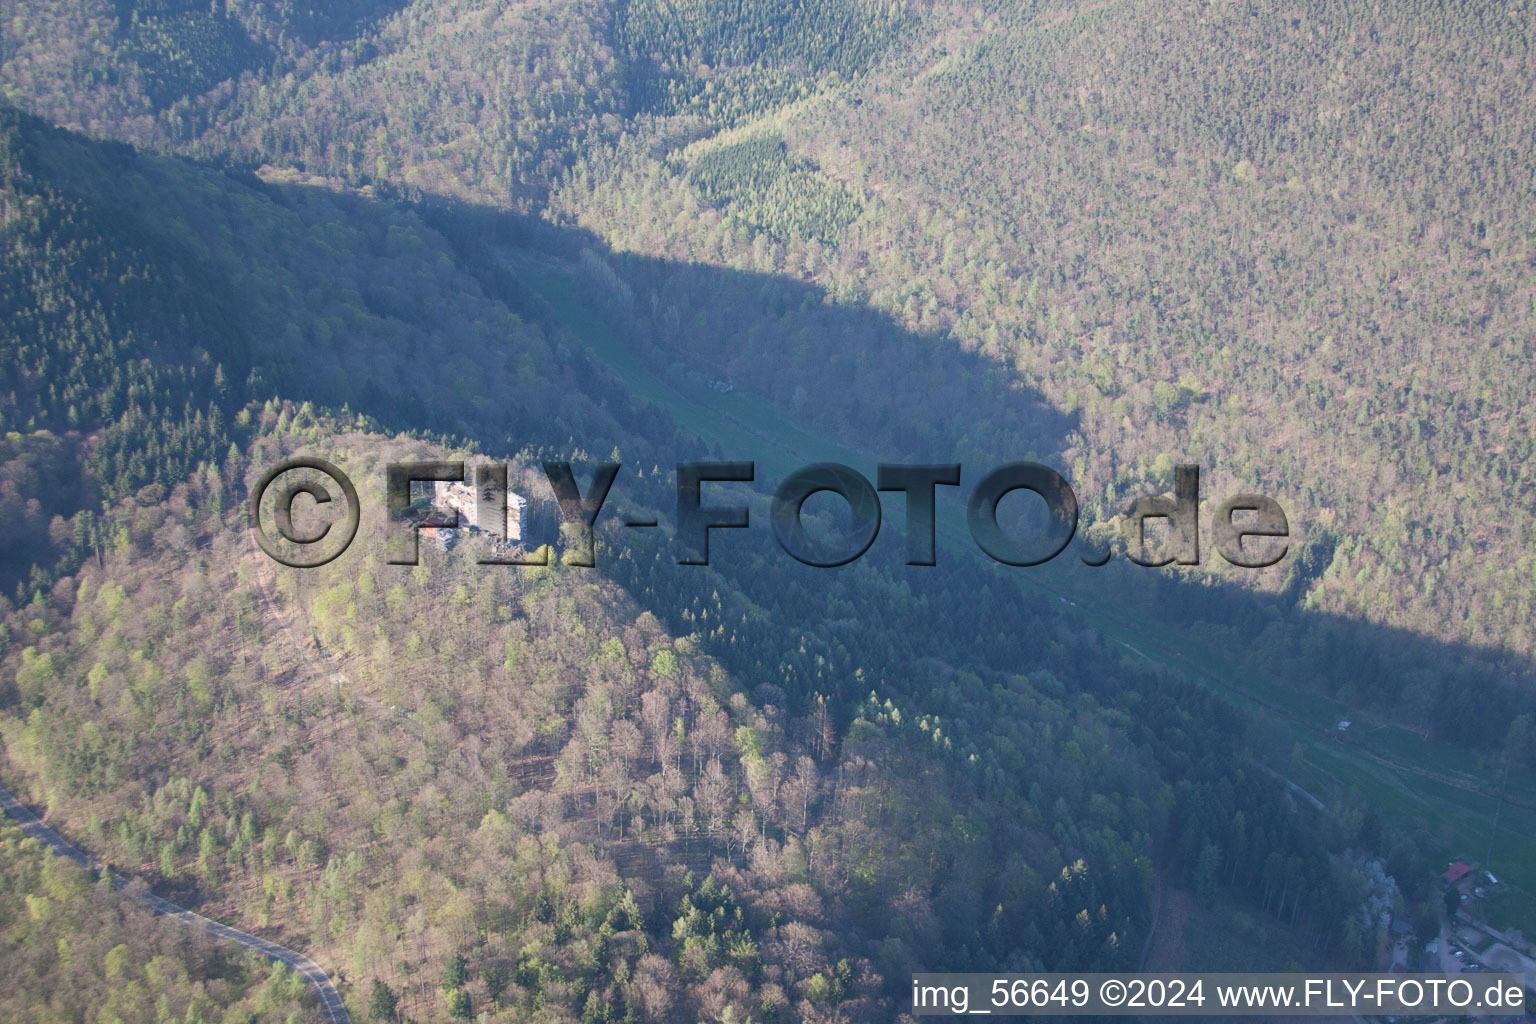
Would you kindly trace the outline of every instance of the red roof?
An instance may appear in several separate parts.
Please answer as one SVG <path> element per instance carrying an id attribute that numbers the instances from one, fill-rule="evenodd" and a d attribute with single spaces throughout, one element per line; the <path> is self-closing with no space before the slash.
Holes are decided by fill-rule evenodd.
<path id="1" fill-rule="evenodd" d="M 1451 864 L 1446 872 L 1442 875 L 1442 879 L 1448 884 L 1454 884 L 1460 880 L 1473 870 L 1471 866 L 1461 862 L 1456 862 Z"/>

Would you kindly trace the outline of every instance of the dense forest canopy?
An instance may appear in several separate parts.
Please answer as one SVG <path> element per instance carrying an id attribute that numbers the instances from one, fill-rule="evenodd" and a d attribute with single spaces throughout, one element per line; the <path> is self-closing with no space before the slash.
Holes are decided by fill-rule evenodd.
<path id="1" fill-rule="evenodd" d="M 125 1024 L 159 1024 L 165 1020 L 307 1023 L 320 1019 L 312 1014 L 306 985 L 289 971 L 215 945 L 178 924 L 154 917 L 127 898 L 62 858 L 54 857 L 8 821 L 0 824 L 0 941 L 9 975 L 0 1006 L 7 1020 L 84 1020 L 106 1015 Z"/>
<path id="2" fill-rule="evenodd" d="M 306 949 L 336 978 L 356 1020 L 891 1020 L 910 971 L 1371 966 L 1392 917 L 1437 931 L 1444 860 L 1484 854 L 1507 882 L 1490 914 L 1509 927 L 1536 927 L 1536 810 L 1518 796 L 1536 782 L 1536 550 L 1529 401 L 1536 302 L 1529 19 L 1494 4 L 998 3 L 429 0 L 337 3 L 52 0 L 0 8 L 0 510 L 15 528 L 0 544 L 0 776 L 67 833 L 174 899 Z M 960 505 L 941 505 L 942 572 L 905 567 L 894 520 L 868 557 L 831 573 L 798 566 L 760 529 L 721 538 L 717 565 L 680 568 L 669 535 L 599 526 L 597 571 L 555 561 L 545 570 L 479 571 L 472 541 L 411 568 L 379 562 L 384 462 L 477 454 L 510 461 L 517 486 L 536 493 L 540 458 L 620 462 L 623 501 L 668 521 L 678 460 L 757 457 L 758 481 L 731 493 L 762 508 L 780 466 L 823 459 L 964 463 L 966 487 L 1003 461 L 1041 460 L 1072 481 L 1091 540 L 1108 539 L 1135 497 L 1172 490 L 1175 464 L 1200 464 L 1205 515 L 1238 490 L 1273 494 L 1289 512 L 1293 549 L 1276 570 L 1057 568 L 1026 578 L 953 546 Z M 245 1021 L 314 1012 L 301 985 L 156 926 L 130 957 L 108 941 L 141 922 L 9 831 L 0 838 L 0 941 L 26 953 L 25 1013 L 90 949 L 88 985 L 151 985 L 176 1019 Z M 356 548 L 322 570 L 289 573 L 254 555 L 243 531 L 246 488 L 268 466 L 299 452 L 344 464 L 372 505 Z"/>

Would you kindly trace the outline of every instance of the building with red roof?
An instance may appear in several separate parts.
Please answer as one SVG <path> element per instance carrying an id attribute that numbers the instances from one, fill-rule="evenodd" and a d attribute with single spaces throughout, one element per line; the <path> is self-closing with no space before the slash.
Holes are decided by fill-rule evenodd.
<path id="1" fill-rule="evenodd" d="M 1470 865 L 1458 861 L 1451 864 L 1446 872 L 1442 875 L 1442 879 L 1446 885 L 1455 885 L 1467 876 L 1473 869 Z"/>

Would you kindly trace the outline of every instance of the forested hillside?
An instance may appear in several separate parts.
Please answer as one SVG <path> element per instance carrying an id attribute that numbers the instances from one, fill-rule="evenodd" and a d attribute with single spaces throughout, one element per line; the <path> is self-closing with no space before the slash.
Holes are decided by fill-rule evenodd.
<path id="1" fill-rule="evenodd" d="M 1197 900 L 1232 967 L 1370 968 L 1390 915 L 1437 924 L 1441 864 L 1485 849 L 1514 894 L 1513 925 L 1536 913 L 1528 789 L 1536 763 L 1536 574 L 1531 413 L 1536 295 L 1529 18 L 1499 4 L 999 3 L 421 0 L 332 3 L 49 0 L 0 6 L 0 507 L 0 775 L 73 838 L 183 902 L 311 952 L 364 1020 L 891 1020 L 912 970 L 1135 969 L 1168 889 Z M 1027 458 L 1056 466 L 1077 490 L 1089 539 L 1106 543 L 1135 497 L 1172 490 L 1175 464 L 1199 463 L 1205 515 L 1238 490 L 1275 496 L 1291 519 L 1291 554 L 1265 572 L 1203 567 L 1088 569 L 1074 546 L 1049 570 L 986 563 L 964 532 L 963 495 L 991 467 Z M 598 569 L 476 567 L 463 549 L 410 568 L 383 563 L 382 466 L 390 458 L 505 458 L 538 500 L 540 458 L 623 463 L 614 503 L 659 515 L 655 532 L 598 526 Z M 940 489 L 940 567 L 905 566 L 897 504 L 869 555 L 834 572 L 799 566 L 769 539 L 764 504 L 786 467 L 833 457 L 856 464 L 962 462 L 963 490 Z M 276 568 L 246 540 L 245 489 L 267 465 L 300 451 L 342 464 L 365 493 L 364 532 L 342 560 L 310 573 Z M 757 459 L 755 483 L 718 491 L 754 505 L 752 530 L 717 533 L 711 567 L 679 566 L 670 528 L 677 461 Z M 294 990 L 165 938 L 164 987 L 176 1016 L 279 1012 Z M 89 931 L 122 927 L 83 895 L 58 917 L 0 920 L 33 957 L 25 998 L 38 999 Z M 8 894 L 68 886 L 23 848 L 0 871 Z"/>
<path id="2" fill-rule="evenodd" d="M 460 551 L 446 560 L 432 550 L 416 568 L 378 564 L 382 523 L 375 500 L 356 551 L 314 576 L 275 572 L 233 527 L 243 480 L 297 445 L 342 461 L 377 499 L 383 460 L 441 455 L 416 442 L 333 432 L 330 422 L 279 433 L 272 417 L 244 457 L 175 487 L 168 501 L 122 507 L 123 542 L 52 597 L 10 612 L 2 736 L 11 778 L 108 860 L 159 880 L 165 894 L 303 947 L 334 968 L 359 1002 L 379 979 L 417 1019 L 447 1019 L 465 1006 L 516 1021 L 541 1008 L 555 1019 L 676 1019 L 677 1013 L 764 1019 L 886 1019 L 906 973 L 932 965 L 1045 969 L 1134 967 L 1147 924 L 1152 831 L 1169 834 L 1201 891 L 1230 883 L 1285 923 L 1305 922 L 1330 962 L 1361 962 L 1377 910 L 1398 897 L 1387 867 L 1358 844 L 1385 845 L 1379 821 L 1301 821 L 1262 773 L 1234 767 L 1245 725 L 1221 702 L 1042 621 L 1064 648 L 1058 669 L 1101 684 L 1070 693 L 1047 666 L 1000 674 L 955 648 L 948 657 L 855 673 L 872 687 L 868 697 L 800 700 L 772 681 L 746 687 L 701 637 L 673 636 L 608 581 L 573 568 L 487 574 Z M 676 568 L 637 569 L 636 590 L 653 595 Z M 773 641 L 752 635 L 734 643 L 749 659 L 771 653 Z M 1411 840 L 1395 836 L 1392 857 L 1416 858 Z M 1422 872 L 1412 859 L 1392 866 L 1405 878 Z"/>
<path id="3" fill-rule="evenodd" d="M 1071 478 L 1099 517 L 1113 516 L 1158 455 L 1200 462 L 1224 477 L 1277 494 L 1329 554 L 1296 603 L 1475 643 L 1530 651 L 1534 569 L 1529 517 L 1503 513 L 1532 506 L 1529 394 L 1533 305 L 1532 172 L 1522 140 L 1533 134 L 1528 20 L 1496 6 L 1454 3 L 1381 9 L 1319 4 L 1266 12 L 1248 5 L 1010 5 L 976 14 L 862 81 L 769 118 L 795 156 L 866 200 L 833 249 L 789 218 L 721 202 L 704 167 L 729 155 L 746 181 L 769 155 L 701 142 L 679 169 L 631 149 L 593 155 L 575 168 L 553 205 L 622 248 L 810 278 L 839 295 L 858 295 L 941 343 L 980 352 L 1076 418 Z M 750 347 L 716 351 L 706 335 L 688 341 L 726 372 L 753 358 Z M 820 185 L 798 190 L 806 210 L 824 202 Z M 784 199 L 759 188 L 757 210 Z"/>
<path id="4" fill-rule="evenodd" d="M 194 154 L 292 168 L 311 180 L 550 212 L 622 249 L 812 280 L 844 301 L 866 301 L 942 345 L 978 353 L 1075 419 L 1060 448 L 1093 516 L 1113 518 L 1159 459 L 1201 461 L 1219 480 L 1272 490 L 1291 507 L 1319 562 L 1291 603 L 1466 643 L 1530 653 L 1535 571 L 1527 525 L 1500 512 L 1531 505 L 1527 387 L 1533 312 L 1530 170 L 1522 141 L 1533 134 L 1528 21 L 1510 9 L 1456 0 L 1373 11 L 1321 2 L 1273 12 L 1242 5 L 1009 4 L 977 9 L 834 2 L 791 5 L 418 3 L 339 10 L 323 20 L 277 4 L 225 5 L 221 14 L 39 3 L 11 19 L 2 72 L 14 100 L 64 123 Z M 717 351 L 708 335 L 689 331 L 675 345 L 729 375 L 783 350 L 763 335 Z M 268 55 L 258 62 L 210 28 L 174 46 L 141 42 L 177 19 L 225 21 Z"/>
<path id="5" fill-rule="evenodd" d="M 539 295 L 493 264 L 491 253 L 522 229 L 549 253 L 580 246 L 514 222 L 370 203 L 102 147 L 13 116 L 14 206 L 102 210 L 92 246 L 162 264 L 184 245 L 208 276 L 194 293 L 175 276 L 145 303 L 238 302 L 250 350 L 245 395 L 279 389 L 295 397 L 249 401 L 235 385 L 208 398 L 227 426 L 228 445 L 174 480 L 167 469 L 100 505 L 57 503 L 53 556 L 7 606 L 1 703 L 7 779 L 98 855 L 157 881 L 165 894 L 307 950 L 339 977 L 359 1014 L 379 981 L 419 1020 L 485 1009 L 512 1021 L 542 1007 L 554 1019 L 752 1015 L 759 1019 L 888 1018 L 907 972 L 920 967 L 1134 967 L 1149 929 L 1153 871 L 1202 893 L 1230 892 L 1278 929 L 1295 929 L 1322 963 L 1362 963 L 1399 888 L 1420 907 L 1435 851 L 1358 806 L 1307 819 L 1248 757 L 1275 745 L 1265 730 L 1191 682 L 1160 670 L 969 560 L 921 581 L 901 567 L 898 544 L 839 576 L 799 567 L 756 533 L 709 570 L 676 566 L 668 540 L 600 535 L 601 574 L 570 568 L 486 573 L 461 556 L 412 569 L 382 565 L 376 517 L 347 556 L 313 576 L 275 570 L 244 539 L 244 487 L 282 452 L 315 449 L 349 468 L 378 516 L 383 460 L 447 454 L 424 439 L 378 433 L 374 423 L 435 423 L 460 446 L 511 455 L 517 443 L 588 462 L 622 445 L 626 501 L 665 508 L 673 484 L 656 462 L 708 447 L 646 399 L 625 395 Z M 818 330 L 905 352 L 910 367 L 934 357 L 933 380 L 962 372 L 877 316 L 804 301 L 797 286 L 752 300 L 829 319 Z M 764 278 L 702 279 L 698 268 L 627 267 L 631 304 L 762 293 Z M 96 445 L 103 412 L 69 430 L 66 410 L 58 434 L 15 434 L 81 488 L 102 487 L 97 471 L 63 456 Z M 995 382 L 971 406 L 995 424 L 1012 412 L 1046 428 L 1052 415 Z M 874 404 L 847 423 L 904 448 L 936 443 Z M 85 375 L 91 362 L 14 335 L 24 382 L 46 355 Z M 133 307 L 104 303 L 96 315 L 115 346 L 134 341 Z M 150 374 L 135 395 L 153 412 L 179 393 L 180 377 Z M 606 284 L 617 319 L 628 285 L 588 249 L 586 281 Z M 53 277 L 18 283 L 17 310 L 52 310 Z M 358 290 L 305 286 L 318 269 Z M 656 346 L 666 316 L 628 342 Z M 938 388 L 927 399 L 936 411 L 962 394 Z M 377 338 L 420 340 L 410 358 Z M 1178 866 L 1154 867 L 1159 842 Z M 343 214 L 354 242 L 335 246 Z M 60 415 L 39 397 L 31 416 Z"/>
<path id="6" fill-rule="evenodd" d="M 4 954 L 9 976 L 0 997 L 0 1011 L 9 1021 L 95 1020 L 102 1016 L 128 1024 L 157 1024 L 169 1020 L 241 1023 L 319 1021 L 307 1008 L 307 985 L 284 969 L 276 969 L 259 958 L 211 945 L 178 924 L 156 918 L 63 858 L 54 857 L 7 820 L 0 823 L 0 947 Z"/>

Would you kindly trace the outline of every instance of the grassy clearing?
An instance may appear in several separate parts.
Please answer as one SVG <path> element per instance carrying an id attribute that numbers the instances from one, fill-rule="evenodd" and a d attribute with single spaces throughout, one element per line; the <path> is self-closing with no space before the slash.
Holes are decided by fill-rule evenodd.
<path id="1" fill-rule="evenodd" d="M 1484 917 L 1492 925 L 1501 930 L 1516 928 L 1530 935 L 1531 923 L 1536 921 L 1536 899 L 1522 891 L 1504 885 L 1485 900 L 1481 909 Z"/>
<path id="2" fill-rule="evenodd" d="M 1317 743 L 1308 748 L 1305 763 L 1307 779 L 1296 780 L 1302 785 L 1326 790 L 1330 784 L 1355 791 L 1392 819 L 1404 825 L 1422 827 L 1426 838 L 1439 842 L 1448 857 L 1469 857 L 1486 864 L 1502 881 L 1525 891 L 1508 895 L 1509 916 L 1517 915 L 1521 906 L 1536 912 L 1528 893 L 1536 890 L 1536 812 L 1500 802 L 1494 797 L 1468 791 L 1437 779 L 1401 773 L 1341 744 Z M 1532 913 L 1522 927 L 1529 931 L 1536 914 Z M 1497 815 L 1497 835 L 1493 830 Z"/>

